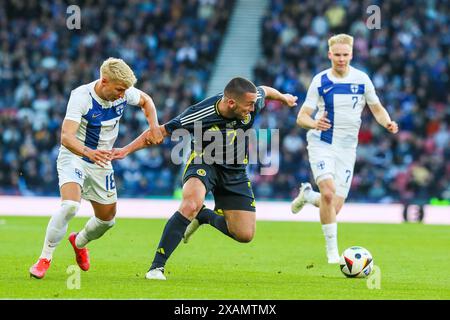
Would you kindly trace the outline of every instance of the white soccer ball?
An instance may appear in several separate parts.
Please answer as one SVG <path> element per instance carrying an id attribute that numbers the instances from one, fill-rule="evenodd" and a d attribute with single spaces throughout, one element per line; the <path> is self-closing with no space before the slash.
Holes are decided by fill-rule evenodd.
<path id="1" fill-rule="evenodd" d="M 343 274 L 347 277 L 355 277 L 362 278 L 368 276 L 371 272 L 373 268 L 373 259 L 371 253 L 366 249 L 362 247 L 358 246 L 352 246 L 344 251 L 340 258 L 340 268 Z"/>

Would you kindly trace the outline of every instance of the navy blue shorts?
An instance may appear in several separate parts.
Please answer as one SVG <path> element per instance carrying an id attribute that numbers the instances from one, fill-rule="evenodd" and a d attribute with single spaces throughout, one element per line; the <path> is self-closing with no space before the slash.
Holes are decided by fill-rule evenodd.
<path id="1" fill-rule="evenodd" d="M 231 170 L 223 168 L 217 165 L 199 164 L 189 163 L 186 167 L 183 176 L 183 185 L 189 178 L 194 177 L 200 179 L 205 186 L 207 194 L 210 190 L 214 196 L 215 204 L 215 210 L 240 210 L 256 212 L 255 200 L 251 184 L 246 172 L 242 170 Z"/>

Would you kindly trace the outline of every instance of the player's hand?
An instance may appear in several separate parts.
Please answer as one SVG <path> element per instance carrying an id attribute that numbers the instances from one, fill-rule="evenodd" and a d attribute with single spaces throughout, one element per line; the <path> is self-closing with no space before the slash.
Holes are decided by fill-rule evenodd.
<path id="1" fill-rule="evenodd" d="M 86 156 L 94 163 L 102 168 L 107 166 L 109 161 L 111 161 L 111 158 L 112 150 L 100 150 L 98 149 L 94 150 L 90 149 L 85 152 Z"/>
<path id="2" fill-rule="evenodd" d="M 148 130 L 145 138 L 147 144 L 158 144 L 162 143 L 164 137 L 161 128 L 161 126 L 156 126 L 158 127 L 154 127 Z"/>
<path id="3" fill-rule="evenodd" d="M 293 107 L 297 106 L 297 102 L 298 98 L 297 96 L 294 96 L 290 94 L 283 94 L 285 100 L 285 104 L 289 106 L 289 107 Z"/>
<path id="4" fill-rule="evenodd" d="M 329 119 L 327 117 L 327 112 L 326 110 L 320 119 L 316 120 L 316 124 L 315 129 L 322 131 L 325 131 L 331 128 L 331 124 Z"/>
<path id="5" fill-rule="evenodd" d="M 388 131 L 394 134 L 396 134 L 398 131 L 398 124 L 394 121 L 390 121 L 392 122 L 387 123 L 386 128 Z"/>
<path id="6" fill-rule="evenodd" d="M 128 154 L 128 152 L 124 149 L 126 148 L 113 148 L 112 151 L 111 160 L 120 160 L 125 158 Z"/>

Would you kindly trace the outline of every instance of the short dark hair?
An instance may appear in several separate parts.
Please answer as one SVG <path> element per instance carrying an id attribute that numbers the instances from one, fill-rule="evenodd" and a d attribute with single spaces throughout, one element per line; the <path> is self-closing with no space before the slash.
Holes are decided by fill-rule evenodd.
<path id="1" fill-rule="evenodd" d="M 224 90 L 225 95 L 232 98 L 236 98 L 241 97 L 246 93 L 254 93 L 258 92 L 256 87 L 251 81 L 241 77 L 236 77 L 231 80 L 226 86 Z"/>

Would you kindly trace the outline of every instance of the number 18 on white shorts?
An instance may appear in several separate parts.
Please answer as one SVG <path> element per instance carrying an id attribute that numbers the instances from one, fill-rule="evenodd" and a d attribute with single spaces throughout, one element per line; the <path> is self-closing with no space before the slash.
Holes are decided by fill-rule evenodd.
<path id="1" fill-rule="evenodd" d="M 61 149 L 60 153 L 57 160 L 57 167 L 59 182 L 59 187 L 67 183 L 72 182 L 78 183 L 82 188 L 82 197 L 87 200 L 91 200 L 103 204 L 111 204 L 117 202 L 117 194 L 114 176 L 114 171 L 111 165 L 108 167 L 103 168 L 95 164 L 87 162 L 70 152 L 71 151 Z"/>

